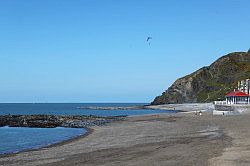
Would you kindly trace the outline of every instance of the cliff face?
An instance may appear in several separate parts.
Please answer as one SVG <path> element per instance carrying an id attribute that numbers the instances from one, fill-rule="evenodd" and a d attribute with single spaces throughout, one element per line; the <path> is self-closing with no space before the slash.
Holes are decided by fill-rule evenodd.
<path id="1" fill-rule="evenodd" d="M 237 85 L 237 81 L 245 79 L 250 77 L 250 52 L 234 52 L 236 53 L 231 53 L 220 58 L 209 66 L 202 68 L 191 74 L 184 77 L 178 79 L 164 92 L 159 96 L 157 96 L 151 104 L 154 105 L 162 104 L 185 103 L 204 102 L 208 102 L 220 99 L 224 99 L 226 93 L 233 90 Z"/>

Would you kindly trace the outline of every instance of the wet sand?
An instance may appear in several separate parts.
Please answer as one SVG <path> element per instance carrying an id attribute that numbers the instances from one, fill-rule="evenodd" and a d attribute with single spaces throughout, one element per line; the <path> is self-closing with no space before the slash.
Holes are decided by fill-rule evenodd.
<path id="1" fill-rule="evenodd" d="M 48 165 L 52 166 L 61 165 L 94 165 L 144 165 L 148 166 L 155 165 L 244 165 L 250 165 L 250 115 L 228 116 L 213 116 L 209 114 L 205 114 L 198 116 L 192 113 L 188 114 L 166 114 L 130 117 L 124 121 L 111 123 L 101 127 L 95 126 L 92 133 L 86 136 L 55 146 L 0 157 L 0 165 L 6 165 L 10 166 L 19 165 L 29 166 L 42 165 Z"/>

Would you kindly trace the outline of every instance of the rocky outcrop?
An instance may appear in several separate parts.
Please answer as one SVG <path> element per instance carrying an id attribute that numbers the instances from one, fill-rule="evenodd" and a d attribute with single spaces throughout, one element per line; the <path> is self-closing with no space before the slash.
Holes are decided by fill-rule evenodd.
<path id="1" fill-rule="evenodd" d="M 3 115 L 1 116 L 0 117 L 0 127 L 4 126 L 17 127 L 29 127 L 46 128 L 63 127 L 80 128 L 89 127 L 87 126 L 101 125 L 114 121 L 124 120 L 124 117 L 120 116 L 114 117 L 108 117 L 88 116 L 70 116 L 50 115 Z"/>
<path id="2" fill-rule="evenodd" d="M 209 102 L 220 99 L 223 99 L 226 93 L 233 90 L 237 85 L 237 81 L 245 79 L 250 77 L 250 52 L 234 52 L 236 53 L 231 53 L 220 58 L 212 64 L 210 66 L 204 67 L 191 74 L 176 80 L 168 89 L 159 96 L 157 96 L 151 104 L 153 105 L 164 104 L 189 103 L 202 102 Z"/>

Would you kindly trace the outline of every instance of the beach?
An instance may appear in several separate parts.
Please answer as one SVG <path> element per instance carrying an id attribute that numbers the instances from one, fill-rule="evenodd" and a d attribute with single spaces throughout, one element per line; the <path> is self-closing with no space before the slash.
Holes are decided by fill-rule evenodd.
<path id="1" fill-rule="evenodd" d="M 113 0 L 106 1 L 76 0 L 44 0 L 40 1 L 2 0 L 0 4 L 1 35 L 0 62 L 1 83 L 0 91 L 0 166 L 236 166 L 250 166 L 250 50 L 249 41 L 250 17 L 248 13 L 250 6 L 250 0 L 236 1 L 205 1 L 193 0 L 175 1 L 159 0 L 155 1 Z"/>
<path id="2" fill-rule="evenodd" d="M 170 104 L 156 105 L 152 105 L 144 106 L 145 109 L 149 109 L 162 110 L 177 110 L 187 112 L 206 111 L 210 111 L 210 113 L 213 109 L 214 111 L 214 107 L 213 103 L 187 103 L 183 104 Z"/>
<path id="3" fill-rule="evenodd" d="M 140 116 L 128 117 L 125 121 L 113 122 L 103 126 L 95 126 L 90 128 L 91 132 L 84 136 L 55 145 L 50 146 L 45 148 L 1 156 L 0 161 L 0 165 L 6 165 L 10 166 L 19 165 L 29 166 L 38 165 L 49 165 L 53 166 L 58 165 L 249 165 L 250 161 L 250 136 L 249 127 L 250 123 L 248 114 L 233 116 L 214 116 L 209 113 L 205 113 L 201 116 L 191 113 L 187 114 L 180 113 L 176 114 L 164 114 Z"/>

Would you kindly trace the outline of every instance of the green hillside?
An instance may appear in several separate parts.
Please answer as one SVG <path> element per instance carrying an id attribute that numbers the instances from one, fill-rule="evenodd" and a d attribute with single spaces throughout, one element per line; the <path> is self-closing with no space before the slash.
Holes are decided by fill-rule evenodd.
<path id="1" fill-rule="evenodd" d="M 159 96 L 155 98 L 151 104 L 158 104 L 181 103 L 208 102 L 214 101 L 215 100 L 224 99 L 225 94 L 237 87 L 237 82 L 246 78 L 250 78 L 250 52 L 234 52 L 236 53 L 231 53 L 220 58 L 209 66 L 202 68 L 191 74 L 179 79 L 175 81 L 173 85 L 171 86 L 164 92 Z"/>

